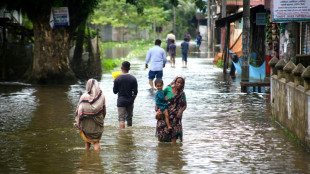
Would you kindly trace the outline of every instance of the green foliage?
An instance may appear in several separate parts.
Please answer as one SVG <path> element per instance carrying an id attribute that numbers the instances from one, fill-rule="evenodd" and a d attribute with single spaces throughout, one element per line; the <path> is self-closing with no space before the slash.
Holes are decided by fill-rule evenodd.
<path id="1" fill-rule="evenodd" d="M 23 15 L 23 24 L 25 27 L 26 28 L 30 30 L 34 29 L 33 28 L 33 24 L 32 23 L 27 16 L 28 15 Z"/>
<path id="2" fill-rule="evenodd" d="M 105 1 L 101 1 L 100 6 L 95 12 L 91 19 L 91 23 L 96 24 L 110 24 L 114 27 L 127 27 L 133 25 L 137 27 L 137 29 L 151 29 L 151 26 L 155 21 L 157 26 L 162 26 L 167 24 L 169 20 L 169 16 L 172 10 L 166 10 L 161 6 L 151 6 L 146 3 L 142 3 L 142 1 L 137 2 L 135 1 L 130 1 L 131 4 L 128 4 L 129 0 L 121 0 L 117 1 L 113 0 L 107 0 Z M 137 11 L 137 3 L 140 5 L 144 4 L 143 9 L 143 15 Z"/>
<path id="3" fill-rule="evenodd" d="M 97 35 L 98 37 L 98 31 L 91 28 L 92 27 L 88 27 L 86 28 L 85 29 L 85 36 L 88 36 L 89 34 L 88 34 L 88 30 L 91 30 L 89 31 L 90 33 L 90 36 L 93 40 Z"/>
<path id="4" fill-rule="evenodd" d="M 171 4 L 176 7 L 177 7 L 179 3 L 178 0 L 170 0 L 170 4 Z"/>
<path id="5" fill-rule="evenodd" d="M 195 3 L 196 7 L 204 13 L 205 13 L 207 9 L 205 8 L 207 8 L 207 4 L 202 0 L 195 0 Z"/>
<path id="6" fill-rule="evenodd" d="M 103 69 L 107 70 L 107 71 L 111 70 L 116 67 L 120 65 L 121 65 L 122 61 L 121 59 L 103 59 L 102 61 L 102 65 Z"/>
<path id="7" fill-rule="evenodd" d="M 148 4 L 145 2 L 149 2 L 146 0 L 126 0 L 126 3 L 129 3 L 135 5 L 137 8 L 138 13 L 141 14 L 143 13 L 144 7 Z M 195 7 L 199 9 L 205 13 L 207 9 L 206 8 L 207 5 L 206 4 L 204 0 L 192 0 L 190 1 L 194 1 Z M 169 0 L 169 3 L 174 6 L 177 7 L 179 4 L 181 0 Z M 155 0 L 151 0 L 153 1 L 152 2 L 157 3 L 159 2 Z M 184 0 L 187 1 L 189 0 Z"/>
<path id="8" fill-rule="evenodd" d="M 192 36 L 193 38 L 193 34 L 196 34 L 196 25 L 192 20 L 196 13 L 196 9 L 195 4 L 189 1 L 182 0 L 179 0 L 179 4 L 177 9 L 176 7 L 176 26 L 177 30 L 175 33 L 177 38 L 182 39 L 184 38 L 184 34 L 186 33 L 190 33 Z"/>
<path id="9" fill-rule="evenodd" d="M 219 59 L 216 66 L 219 68 L 223 68 L 223 63 L 222 59 Z"/>
<path id="10" fill-rule="evenodd" d="M 142 47 L 146 46 L 149 47 L 150 45 L 154 45 L 154 43 L 152 41 L 148 40 L 129 40 L 131 41 L 123 42 L 105 42 L 100 44 L 104 47 Z"/>

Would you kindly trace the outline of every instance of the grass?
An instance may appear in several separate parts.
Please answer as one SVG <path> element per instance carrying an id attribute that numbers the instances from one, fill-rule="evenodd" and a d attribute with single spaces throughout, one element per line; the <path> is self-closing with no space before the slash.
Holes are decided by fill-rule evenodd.
<path id="1" fill-rule="evenodd" d="M 106 70 L 112 70 L 114 68 L 118 66 L 122 63 L 122 60 L 120 59 L 103 59 L 102 62 L 102 68 Z"/>

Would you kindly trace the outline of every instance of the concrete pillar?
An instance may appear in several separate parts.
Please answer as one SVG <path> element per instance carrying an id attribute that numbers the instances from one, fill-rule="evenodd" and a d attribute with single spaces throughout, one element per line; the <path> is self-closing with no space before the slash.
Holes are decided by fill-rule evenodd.
<path id="1" fill-rule="evenodd" d="M 279 61 L 279 60 L 275 55 L 268 63 L 272 70 L 272 74 L 270 75 L 277 75 L 277 68 L 276 70 L 275 66 Z"/>
<path id="2" fill-rule="evenodd" d="M 295 87 L 300 86 L 298 85 L 304 86 L 304 82 L 302 77 L 301 76 L 304 71 L 305 71 L 305 67 L 300 63 L 299 63 L 292 72 L 294 76 L 294 81 Z"/>
<path id="3" fill-rule="evenodd" d="M 292 72 L 296 67 L 296 65 L 291 61 L 289 61 L 285 66 L 283 69 L 286 80 L 286 82 L 294 82 L 294 77 L 292 73 Z"/>
<path id="4" fill-rule="evenodd" d="M 305 92 L 310 89 L 310 66 L 308 66 L 302 74 L 302 78 L 304 79 L 304 90 Z"/>
<path id="5" fill-rule="evenodd" d="M 278 79 L 285 78 L 285 76 L 283 70 L 283 69 L 286 64 L 284 60 L 282 58 L 275 66 L 277 70 L 278 75 Z"/>

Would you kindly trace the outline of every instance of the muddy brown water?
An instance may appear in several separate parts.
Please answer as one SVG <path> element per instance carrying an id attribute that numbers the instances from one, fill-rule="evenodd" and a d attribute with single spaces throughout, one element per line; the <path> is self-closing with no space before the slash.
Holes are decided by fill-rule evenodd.
<path id="1" fill-rule="evenodd" d="M 184 142 L 175 144 L 158 142 L 155 136 L 154 101 L 155 92 L 150 90 L 147 77 L 148 70 L 144 69 L 144 58 L 131 59 L 132 67 L 131 74 L 137 77 L 139 88 L 139 92 L 134 107 L 133 127 L 120 130 L 118 126 L 116 101 L 117 96 L 112 93 L 113 81 L 111 73 L 103 73 L 100 85 L 106 98 L 107 110 L 104 133 L 100 142 L 101 149 L 98 153 L 92 149 L 88 151 L 84 150 L 84 143 L 76 130 L 72 126 L 75 108 L 79 98 L 85 89 L 85 84 L 43 86 L 18 83 L 0 83 L 0 173 L 309 173 L 310 165 L 310 154 L 304 147 L 284 133 L 280 126 L 271 120 L 269 94 L 263 93 L 241 93 L 239 83 L 223 75 L 221 70 L 214 66 L 211 58 L 203 58 L 205 53 L 200 51 L 200 57 L 194 50 L 188 61 L 188 68 L 181 68 L 181 57 L 176 58 L 176 68 L 171 68 L 168 63 L 164 71 L 163 79 L 166 86 L 178 73 L 186 76 L 185 90 L 188 102 L 188 106 L 183 116 Z"/>

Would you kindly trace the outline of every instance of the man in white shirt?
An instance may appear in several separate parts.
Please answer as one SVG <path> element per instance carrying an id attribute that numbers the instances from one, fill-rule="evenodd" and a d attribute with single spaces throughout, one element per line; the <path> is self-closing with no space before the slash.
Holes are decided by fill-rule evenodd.
<path id="1" fill-rule="evenodd" d="M 161 40 L 157 39 L 155 42 L 155 46 L 150 49 L 147 54 L 146 57 L 145 63 L 145 67 L 148 68 L 148 64 L 151 59 L 151 61 L 150 70 L 148 76 L 150 85 L 153 91 L 154 88 L 153 81 L 155 77 L 159 79 L 162 79 L 163 73 L 163 66 L 164 68 L 167 60 L 165 51 L 164 49 L 160 47 L 161 43 Z"/>
<path id="2" fill-rule="evenodd" d="M 166 50 L 168 54 L 169 52 L 169 47 L 173 39 L 174 41 L 176 39 L 173 31 L 172 31 L 167 35 L 166 39 L 167 43 L 167 47 Z"/>

